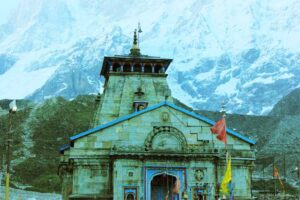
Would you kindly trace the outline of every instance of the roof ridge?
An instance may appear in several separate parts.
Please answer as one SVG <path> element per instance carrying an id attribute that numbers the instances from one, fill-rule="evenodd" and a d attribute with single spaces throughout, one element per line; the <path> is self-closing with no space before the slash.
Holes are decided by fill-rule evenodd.
<path id="1" fill-rule="evenodd" d="M 166 105 L 174 109 L 184 113 L 195 118 L 206 122 L 212 125 L 215 125 L 215 121 L 200 115 L 192 111 L 189 111 L 183 108 L 171 103 L 167 101 L 164 101 L 157 104 L 150 106 L 143 110 L 132 113 L 116 119 L 88 130 L 77 134 L 69 138 L 71 142 L 76 140 L 80 138 L 95 132 L 109 127 L 142 114 L 156 109 L 162 106 Z M 232 135 L 249 143 L 253 145 L 257 143 L 256 142 L 245 136 L 230 129 L 226 128 L 226 132 L 227 132 L 231 135 Z"/>

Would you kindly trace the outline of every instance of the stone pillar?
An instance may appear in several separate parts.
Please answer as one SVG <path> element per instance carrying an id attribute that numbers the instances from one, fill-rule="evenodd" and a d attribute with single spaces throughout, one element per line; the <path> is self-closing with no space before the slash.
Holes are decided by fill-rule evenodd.
<path id="1" fill-rule="evenodd" d="M 166 68 L 164 64 L 162 67 L 162 72 L 165 73 L 166 72 Z"/>
<path id="2" fill-rule="evenodd" d="M 113 70 L 113 66 L 112 62 L 109 62 L 109 71 L 112 72 Z"/>
<path id="3" fill-rule="evenodd" d="M 146 65 L 143 63 L 142 62 L 141 67 L 142 72 L 143 74 L 145 70 L 144 66 Z"/>
<path id="4" fill-rule="evenodd" d="M 155 68 L 153 63 L 151 63 L 152 74 L 153 73 L 155 73 Z"/>
<path id="5" fill-rule="evenodd" d="M 131 72 L 134 72 L 134 63 L 129 64 L 131 65 Z"/>
<path id="6" fill-rule="evenodd" d="M 120 63 L 120 71 L 123 72 L 123 69 L 124 63 Z"/>

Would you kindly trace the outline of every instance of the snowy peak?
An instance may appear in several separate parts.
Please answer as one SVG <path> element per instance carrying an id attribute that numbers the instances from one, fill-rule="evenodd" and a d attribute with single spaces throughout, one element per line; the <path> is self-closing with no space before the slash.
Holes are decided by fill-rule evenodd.
<path id="1" fill-rule="evenodd" d="M 62 42 L 67 42 L 71 35 L 70 29 L 72 25 L 72 18 L 71 14 L 66 5 L 63 1 L 53 0 L 54 1 L 34 0 L 27 1 L 23 0 L 25 1 L 21 1 L 18 7 L 12 14 L 9 21 L 4 27 L 3 32 L 10 33 L 10 34 L 5 35 L 0 39 L 0 43 L 4 50 L 15 53 L 23 53 L 38 50 L 52 46 L 54 44 L 58 44 Z"/>
<path id="2" fill-rule="evenodd" d="M 221 1 L 191 0 L 183 2 L 178 0 L 152 1 L 129 0 L 125 3 L 120 0 L 109 1 L 95 0 L 83 0 L 79 1 L 67 0 L 23 0 L 5 25 L 0 27 L 0 83 L 0 98 L 19 98 L 30 97 L 36 100 L 40 100 L 59 95 L 69 98 L 73 98 L 79 94 L 97 93 L 100 85 L 99 74 L 103 56 L 128 53 L 131 45 L 132 32 L 138 22 L 141 22 L 143 31 L 140 37 L 140 47 L 143 54 L 170 58 L 174 60 L 168 71 L 169 75 L 168 80 L 175 97 L 196 109 L 218 110 L 222 101 L 227 102 L 228 111 L 252 114 L 264 114 L 269 112 L 278 100 L 292 90 L 300 86 L 299 68 L 300 62 L 300 39 L 297 35 L 300 31 L 299 12 L 300 2 L 296 0 L 277 2 L 255 0 L 237 1 Z M 11 90 L 7 91 L 8 86 Z"/>

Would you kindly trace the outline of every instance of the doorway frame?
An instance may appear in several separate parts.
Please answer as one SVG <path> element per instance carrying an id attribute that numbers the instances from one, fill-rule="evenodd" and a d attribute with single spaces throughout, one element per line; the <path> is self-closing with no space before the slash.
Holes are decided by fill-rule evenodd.
<path id="1" fill-rule="evenodd" d="M 187 187 L 187 172 L 186 167 L 182 167 L 166 166 L 145 166 L 144 169 L 144 194 L 147 200 L 151 200 L 151 182 L 155 176 L 163 174 L 166 174 L 178 178 L 181 184 L 180 186 L 179 199 L 179 200 L 183 199 L 181 198 L 181 194 Z"/>
<path id="2" fill-rule="evenodd" d="M 135 199 L 138 200 L 138 187 L 136 187 L 126 186 L 125 188 L 124 186 L 123 192 L 124 190 L 123 199 L 126 200 L 126 196 L 127 198 L 126 194 L 128 190 L 130 191 L 131 190 L 135 192 L 133 192 L 135 195 Z"/>

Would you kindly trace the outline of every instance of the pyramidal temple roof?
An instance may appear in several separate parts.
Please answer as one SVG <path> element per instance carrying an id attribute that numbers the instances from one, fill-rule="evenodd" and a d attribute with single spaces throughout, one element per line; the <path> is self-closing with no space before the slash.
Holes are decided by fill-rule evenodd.
<path id="1" fill-rule="evenodd" d="M 163 71 L 165 72 L 172 61 L 172 59 L 167 58 L 163 58 L 155 56 L 150 56 L 141 54 L 138 42 L 136 31 L 136 30 L 134 32 L 133 43 L 129 54 L 121 55 L 109 56 L 105 56 L 103 62 L 101 71 L 101 75 L 107 76 L 109 72 L 113 72 L 116 67 L 120 68 L 122 65 L 122 70 L 118 70 L 122 72 L 129 72 L 128 70 L 126 71 L 125 68 L 126 64 L 134 67 L 136 65 L 142 65 L 142 66 L 145 70 L 140 72 L 145 73 L 152 73 L 156 71 L 149 68 L 151 68 L 157 66 L 159 66 L 164 69 Z M 136 72 L 138 71 L 133 71 Z"/>
<path id="2" fill-rule="evenodd" d="M 101 125 L 86 131 L 75 135 L 70 137 L 70 142 L 72 143 L 76 140 L 96 132 L 112 126 L 140 115 L 150 111 L 154 110 L 163 106 L 167 106 L 184 113 L 190 116 L 205 122 L 211 125 L 215 125 L 215 121 L 211 120 L 196 113 L 175 105 L 167 101 L 165 101 L 158 104 L 149 107 L 143 110 L 139 111 L 133 113 L 114 120 L 110 122 Z M 251 145 L 255 145 L 256 143 L 255 141 L 241 134 L 230 129 L 226 128 L 226 132 L 231 135 L 244 141 L 250 144 Z M 62 152 L 70 147 L 70 145 L 63 145 L 59 150 L 62 154 Z"/>

